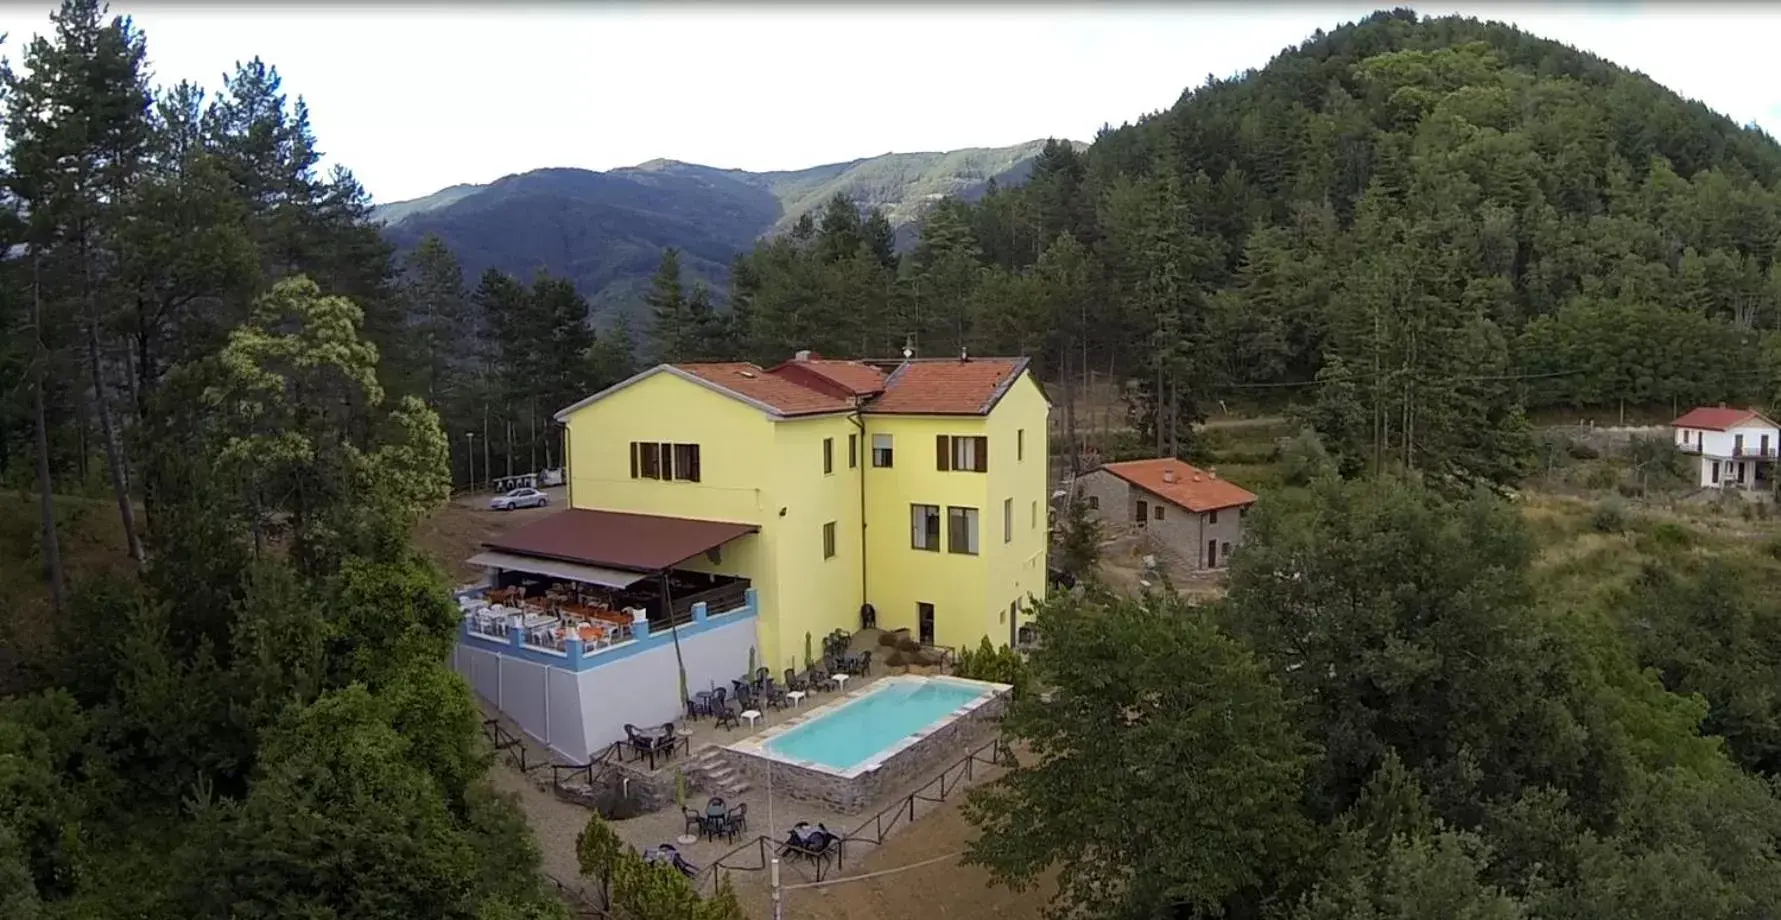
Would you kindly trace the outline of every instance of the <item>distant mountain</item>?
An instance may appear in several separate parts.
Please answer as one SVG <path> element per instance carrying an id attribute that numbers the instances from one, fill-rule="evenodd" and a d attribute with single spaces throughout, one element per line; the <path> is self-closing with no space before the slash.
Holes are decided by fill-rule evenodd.
<path id="1" fill-rule="evenodd" d="M 1003 185 L 1023 183 L 1044 140 L 1001 148 L 973 148 L 944 152 L 898 153 L 799 170 L 758 173 L 716 168 L 664 159 L 604 172 L 565 168 L 544 169 L 508 176 L 486 185 L 455 185 L 426 197 L 377 206 L 375 213 L 391 242 L 404 251 L 429 234 L 438 234 L 463 263 L 470 285 L 491 266 L 528 280 L 539 269 L 570 278 L 595 307 L 602 325 L 621 314 L 635 314 L 664 247 L 678 247 L 686 273 L 722 290 L 731 259 L 761 237 L 788 229 L 802 214 L 817 211 L 838 192 L 845 192 L 863 207 L 881 207 L 905 244 L 912 242 L 920 217 L 945 195 L 978 198 L 991 180 Z"/>

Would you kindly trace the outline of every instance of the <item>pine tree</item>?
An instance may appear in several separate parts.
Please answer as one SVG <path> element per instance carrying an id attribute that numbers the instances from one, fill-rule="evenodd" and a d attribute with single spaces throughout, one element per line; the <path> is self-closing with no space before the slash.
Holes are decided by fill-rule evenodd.
<path id="1" fill-rule="evenodd" d="M 108 287 L 114 282 L 114 235 L 123 218 L 118 207 L 138 180 L 149 147 L 151 98 L 144 73 L 145 45 L 141 34 L 127 17 L 105 20 L 106 8 L 95 0 L 66 0 L 52 17 L 54 38 L 38 36 L 25 48 L 23 75 L 7 67 L 2 77 L 9 94 L 6 132 L 10 147 L 12 192 L 29 214 L 27 239 L 48 274 L 51 305 L 66 305 L 80 316 L 92 401 L 111 482 L 130 555 L 139 561 L 146 558 L 135 518 L 122 433 L 115 424 L 102 336 L 106 336 Z"/>
<path id="2" fill-rule="evenodd" d="M 403 350 L 402 359 L 415 390 L 434 406 L 457 394 L 469 369 L 464 357 L 478 337 L 470 323 L 471 313 L 459 263 L 437 235 L 428 235 L 405 259 L 407 274 L 404 294 L 409 326 L 409 348 Z"/>
<path id="3" fill-rule="evenodd" d="M 644 300 L 651 312 L 651 331 L 657 362 L 670 363 L 690 359 L 699 346 L 689 313 L 678 250 L 669 247 L 664 252 Z"/>

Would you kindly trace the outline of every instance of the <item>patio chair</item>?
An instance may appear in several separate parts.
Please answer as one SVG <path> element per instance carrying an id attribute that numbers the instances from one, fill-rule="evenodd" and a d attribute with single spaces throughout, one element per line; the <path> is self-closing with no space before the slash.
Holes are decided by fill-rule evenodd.
<path id="1" fill-rule="evenodd" d="M 784 683 L 787 690 L 801 690 L 808 691 L 809 687 L 806 681 L 795 676 L 794 670 L 788 667 L 785 671 Z"/>
<path id="2" fill-rule="evenodd" d="M 725 822 L 728 835 L 733 839 L 736 834 L 747 832 L 747 802 L 734 805 L 727 814 Z"/>
<path id="3" fill-rule="evenodd" d="M 695 719 L 701 716 L 706 716 L 710 715 L 711 692 L 707 691 L 701 691 L 694 694 L 685 701 L 689 719 Z"/>
<path id="4" fill-rule="evenodd" d="M 788 702 L 786 694 L 786 688 L 774 682 L 769 678 L 765 688 L 764 695 L 768 704 L 777 709 L 784 709 Z"/>
<path id="5" fill-rule="evenodd" d="M 672 759 L 675 753 L 678 740 L 678 736 L 674 724 L 670 722 L 664 722 L 661 727 L 661 735 L 653 739 L 656 751 L 665 755 L 668 759 Z"/>
<path id="6" fill-rule="evenodd" d="M 753 682 L 756 687 L 764 687 L 771 679 L 770 669 L 766 667 L 759 667 L 755 673 L 753 678 Z"/>
<path id="7" fill-rule="evenodd" d="M 838 686 L 825 667 L 817 667 L 810 673 L 810 684 L 813 689 L 822 690 L 838 689 Z"/>
<path id="8" fill-rule="evenodd" d="M 707 817 L 694 809 L 682 806 L 683 814 L 685 821 L 685 831 L 688 835 L 699 836 L 703 834 Z"/>
<path id="9" fill-rule="evenodd" d="M 720 698 L 715 698 L 712 705 L 712 713 L 715 718 L 717 727 L 732 729 L 740 724 L 739 712 L 728 703 Z"/>
<path id="10" fill-rule="evenodd" d="M 872 656 L 872 651 L 868 650 L 861 653 L 860 657 L 858 675 L 863 678 L 869 675 Z"/>

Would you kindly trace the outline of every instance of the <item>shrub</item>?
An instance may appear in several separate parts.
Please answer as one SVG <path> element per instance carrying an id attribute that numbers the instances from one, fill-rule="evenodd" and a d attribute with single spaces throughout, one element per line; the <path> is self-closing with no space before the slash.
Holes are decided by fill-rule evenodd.
<path id="1" fill-rule="evenodd" d="M 1618 502 L 1604 502 L 1597 507 L 1591 517 L 1591 525 L 1594 530 L 1603 533 L 1619 533 L 1625 530 L 1627 525 L 1627 517 L 1625 512 Z"/>

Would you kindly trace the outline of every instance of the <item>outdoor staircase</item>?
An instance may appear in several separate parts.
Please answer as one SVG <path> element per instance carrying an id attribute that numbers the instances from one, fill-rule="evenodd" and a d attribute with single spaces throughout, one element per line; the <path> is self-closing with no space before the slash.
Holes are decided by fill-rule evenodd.
<path id="1" fill-rule="evenodd" d="M 689 784 L 704 792 L 729 798 L 738 797 L 747 792 L 752 788 L 746 777 L 728 762 L 717 745 L 707 745 L 696 752 L 686 768 L 686 774 Z"/>

